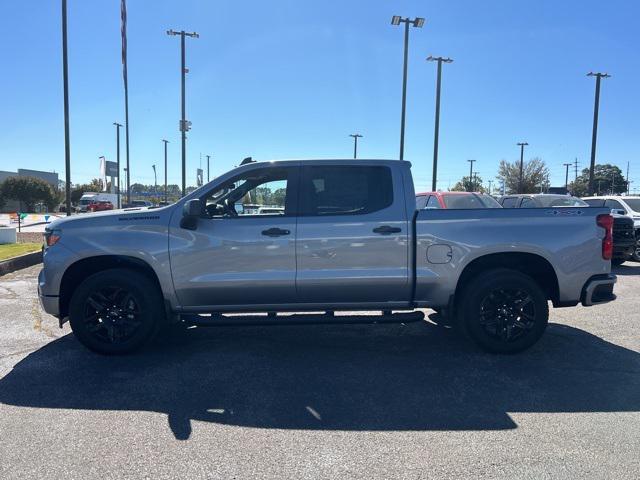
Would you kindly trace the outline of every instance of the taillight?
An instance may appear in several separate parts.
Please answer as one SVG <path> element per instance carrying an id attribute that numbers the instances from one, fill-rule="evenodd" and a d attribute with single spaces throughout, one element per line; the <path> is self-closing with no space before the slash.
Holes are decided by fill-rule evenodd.
<path id="1" fill-rule="evenodd" d="M 613 226 L 614 218 L 609 214 L 602 214 L 597 216 L 597 225 L 605 229 L 605 235 L 602 241 L 602 258 L 606 260 L 611 260 L 613 252 Z"/>

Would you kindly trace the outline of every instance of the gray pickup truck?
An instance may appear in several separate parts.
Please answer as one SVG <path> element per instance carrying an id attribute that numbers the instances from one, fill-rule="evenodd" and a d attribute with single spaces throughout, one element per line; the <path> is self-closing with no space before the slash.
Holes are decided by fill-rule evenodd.
<path id="1" fill-rule="evenodd" d="M 586 306 L 612 301 L 615 276 L 611 274 L 612 218 L 607 208 L 417 210 L 410 162 L 377 160 L 302 160 L 243 164 L 167 207 L 121 210 L 55 220 L 45 232 L 44 266 L 39 277 L 39 298 L 45 311 L 58 317 L 61 325 L 68 319 L 75 335 L 88 349 L 107 354 L 127 353 L 144 345 L 162 328 L 178 323 L 212 324 L 252 322 L 322 321 L 405 321 L 414 309 L 433 308 L 488 352 L 515 353 L 535 344 L 547 326 L 550 300 L 555 307 Z M 332 315 L 334 311 L 373 311 L 382 311 L 382 316 Z M 328 312 L 306 319 L 304 312 Z M 244 205 L 264 205 L 262 209 L 248 208 Z"/>

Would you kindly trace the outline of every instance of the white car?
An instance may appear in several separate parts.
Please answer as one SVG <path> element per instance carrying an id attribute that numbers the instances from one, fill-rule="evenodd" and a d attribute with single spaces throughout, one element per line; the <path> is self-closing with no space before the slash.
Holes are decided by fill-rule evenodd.
<path id="1" fill-rule="evenodd" d="M 596 196 L 583 198 L 584 201 L 591 206 L 598 207 L 606 207 L 618 211 L 617 213 L 624 215 L 633 219 L 636 241 L 636 246 L 632 258 L 636 261 L 640 261 L 640 196 L 625 196 L 605 195 L 603 196 Z"/>

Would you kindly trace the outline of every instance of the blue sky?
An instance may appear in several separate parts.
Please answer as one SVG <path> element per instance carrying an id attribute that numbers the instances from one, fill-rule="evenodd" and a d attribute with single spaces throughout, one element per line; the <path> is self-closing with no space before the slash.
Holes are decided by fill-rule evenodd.
<path id="1" fill-rule="evenodd" d="M 162 165 L 162 138 L 169 139 L 169 183 L 179 183 L 180 168 L 179 105 L 179 39 L 165 35 L 167 28 L 196 30 L 202 37 L 187 41 L 187 116 L 194 124 L 188 140 L 188 183 L 193 184 L 201 153 L 213 155 L 212 174 L 219 175 L 250 154 L 256 159 L 349 157 L 352 153 L 351 132 L 360 132 L 359 157 L 398 158 L 402 58 L 402 28 L 389 25 L 392 14 L 427 17 L 424 29 L 411 29 L 405 158 L 413 163 L 417 187 L 424 190 L 431 182 L 436 67 L 424 59 L 431 54 L 453 57 L 454 63 L 444 66 L 441 119 L 439 187 L 445 189 L 468 171 L 467 158 L 477 159 L 476 168 L 485 181 L 495 176 L 499 159 L 518 159 L 517 141 L 528 140 L 527 158 L 539 156 L 549 164 L 554 185 L 564 184 L 564 164 L 578 158 L 581 168 L 589 162 L 594 90 L 594 80 L 584 75 L 591 70 L 607 71 L 613 75 L 602 84 L 598 156 L 599 163 L 631 164 L 631 178 L 640 188 L 640 115 L 640 37 L 637 25 L 640 3 L 629 1 L 407 1 L 356 1 L 128 0 L 129 67 L 132 182 L 153 183 L 152 164 Z M 0 81 L 4 114 L 0 118 L 0 170 L 27 168 L 64 172 L 60 13 L 60 1 L 23 0 L 3 3 L 4 37 L 0 50 L 4 66 Z M 120 55 L 119 0 L 69 0 L 69 28 L 72 182 L 82 182 L 98 176 L 99 155 L 115 161 L 115 133 L 111 122 L 124 120 Z"/>

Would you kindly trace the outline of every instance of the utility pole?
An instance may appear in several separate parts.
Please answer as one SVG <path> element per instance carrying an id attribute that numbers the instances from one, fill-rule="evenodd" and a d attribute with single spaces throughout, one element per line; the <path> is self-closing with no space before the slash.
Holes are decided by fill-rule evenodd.
<path id="1" fill-rule="evenodd" d="M 117 180 L 117 208 L 120 209 L 121 207 L 120 182 L 120 174 L 121 170 L 120 165 L 120 129 L 123 125 L 113 121 L 113 125 L 116 126 L 116 151 L 117 173 L 118 171 Z"/>
<path id="2" fill-rule="evenodd" d="M 63 60 L 63 92 L 64 114 L 64 127 L 65 149 L 65 208 L 67 217 L 71 215 L 71 174 L 70 170 L 71 166 L 70 155 L 69 106 L 68 70 L 67 34 L 67 0 L 62 0 L 62 38 Z"/>
<path id="3" fill-rule="evenodd" d="M 596 77 L 595 97 L 594 106 L 593 126 L 592 135 L 591 156 L 589 173 L 588 192 L 589 196 L 593 194 L 593 185 L 596 154 L 597 133 L 599 108 L 600 90 L 601 78 L 610 78 L 610 75 L 606 73 L 594 72 L 590 72 L 586 75 Z"/>
<path id="4" fill-rule="evenodd" d="M 152 166 L 154 173 L 154 194 L 157 199 L 157 177 L 156 166 L 154 163 Z"/>
<path id="5" fill-rule="evenodd" d="M 164 138 L 162 141 L 164 144 L 164 200 L 166 204 L 168 201 L 168 196 L 167 175 L 167 144 L 170 142 Z"/>
<path id="6" fill-rule="evenodd" d="M 566 167 L 565 180 L 565 188 L 568 192 L 568 179 L 569 167 L 573 164 L 571 163 L 565 163 L 562 165 Z"/>
<path id="7" fill-rule="evenodd" d="M 186 196 L 186 132 L 190 130 L 191 122 L 186 121 L 185 92 L 185 78 L 188 71 L 185 64 L 186 51 L 185 41 L 185 37 L 199 38 L 199 34 L 195 32 L 188 33 L 183 30 L 177 31 L 170 29 L 166 33 L 171 36 L 175 36 L 179 35 L 181 40 L 181 117 L 180 126 L 182 145 L 181 144 L 182 154 L 182 196 Z"/>
<path id="8" fill-rule="evenodd" d="M 210 155 L 206 155 L 207 161 L 207 184 L 210 180 Z"/>
<path id="9" fill-rule="evenodd" d="M 477 161 L 474 159 L 468 159 L 470 160 L 466 160 L 470 163 L 469 183 L 471 189 L 470 191 L 473 191 L 472 176 L 473 178 L 473 163 Z"/>
<path id="10" fill-rule="evenodd" d="M 433 167 L 432 186 L 432 191 L 436 192 L 437 176 L 437 165 L 438 157 L 439 135 L 440 107 L 441 85 L 442 63 L 451 63 L 454 61 L 450 58 L 428 56 L 427 61 L 437 61 L 436 99 L 435 114 L 434 141 Z"/>
<path id="11" fill-rule="evenodd" d="M 397 27 L 401 23 L 405 23 L 404 36 L 404 52 L 403 75 L 402 101 L 401 112 L 400 152 L 399 159 L 404 161 L 404 144 L 405 124 L 406 102 L 407 70 L 408 72 L 408 53 L 409 31 L 409 26 L 412 25 L 416 28 L 422 28 L 425 22 L 425 18 L 417 17 L 415 19 L 405 18 L 398 16 L 393 16 L 392 19 L 391 24 Z"/>
<path id="12" fill-rule="evenodd" d="M 493 181 L 492 180 L 488 180 L 489 187 L 488 191 L 490 196 L 492 193 L 492 185 Z"/>
<path id="13" fill-rule="evenodd" d="M 363 136 L 357 133 L 353 134 L 351 134 L 348 136 L 353 137 L 354 141 L 354 151 L 353 158 L 356 159 L 357 157 L 357 150 L 358 138 L 362 138 Z"/>
<path id="14" fill-rule="evenodd" d="M 529 145 L 528 144 L 527 142 L 520 142 L 516 144 L 519 145 L 521 150 L 520 155 L 519 179 L 519 184 L 518 193 L 524 193 L 523 190 L 523 167 L 524 147 Z"/>
<path id="15" fill-rule="evenodd" d="M 575 178 L 574 181 L 576 181 L 578 176 L 578 161 L 577 156 L 574 161 Z"/>
<path id="16" fill-rule="evenodd" d="M 626 177 L 627 186 L 626 190 L 626 194 L 629 195 L 629 189 L 630 185 L 629 176 L 629 161 L 627 162 Z"/>

